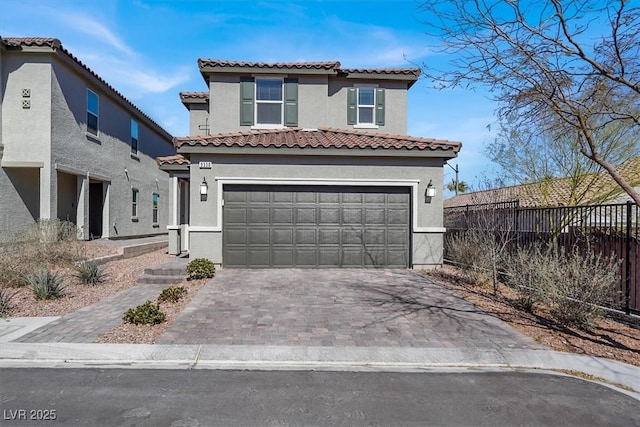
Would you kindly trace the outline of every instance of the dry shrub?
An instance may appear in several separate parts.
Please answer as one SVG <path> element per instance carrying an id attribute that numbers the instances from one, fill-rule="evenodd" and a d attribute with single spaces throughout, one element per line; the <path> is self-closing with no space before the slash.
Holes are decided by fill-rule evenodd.
<path id="1" fill-rule="evenodd" d="M 534 248 L 520 250 L 510 258 L 507 269 L 506 283 L 518 290 L 519 298 L 517 302 L 522 308 L 532 311 L 536 303 L 543 302 L 549 307 L 551 314 L 558 323 L 565 325 L 572 325 L 585 329 L 591 329 L 595 320 L 601 316 L 603 311 L 602 307 L 610 305 L 615 301 L 619 262 L 613 257 L 607 258 L 595 253 L 587 246 L 586 250 L 576 247 L 568 253 L 562 250 Z"/>
<path id="2" fill-rule="evenodd" d="M 71 265 L 75 262 L 83 259 L 83 244 L 77 240 L 77 229 L 74 224 L 56 219 L 52 220 L 41 220 L 29 228 L 12 236 L 0 243 L 0 285 L 7 286 L 22 286 L 27 284 L 26 278 L 30 273 L 43 268 L 51 268 Z"/>
<path id="3" fill-rule="evenodd" d="M 476 230 L 468 230 L 468 231 L 456 233 L 446 237 L 444 243 L 446 259 L 453 262 L 456 267 L 461 270 L 466 279 L 472 283 L 479 284 L 484 284 L 491 280 L 492 276 L 492 261 L 490 255 L 490 249 L 486 234 Z"/>

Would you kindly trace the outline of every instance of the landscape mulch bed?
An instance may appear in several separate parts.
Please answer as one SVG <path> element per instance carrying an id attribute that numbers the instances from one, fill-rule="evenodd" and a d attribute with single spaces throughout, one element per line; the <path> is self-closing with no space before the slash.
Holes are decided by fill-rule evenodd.
<path id="1" fill-rule="evenodd" d="M 438 270 L 423 272 L 440 285 L 452 290 L 458 295 L 489 314 L 505 322 L 538 342 L 554 350 L 602 357 L 615 360 L 640 367 L 640 318 L 613 313 L 597 321 L 593 328 L 587 331 L 574 327 L 558 324 L 552 317 L 546 307 L 538 306 L 531 312 L 517 308 L 517 292 L 513 289 L 503 286 L 499 287 L 497 295 L 493 296 L 493 288 L 489 286 L 481 286 L 470 284 L 451 267 L 447 266 Z"/>

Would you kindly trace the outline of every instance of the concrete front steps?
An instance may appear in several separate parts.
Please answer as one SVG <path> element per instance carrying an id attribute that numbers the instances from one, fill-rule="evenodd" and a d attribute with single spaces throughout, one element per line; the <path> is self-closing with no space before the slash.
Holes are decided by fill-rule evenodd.
<path id="1" fill-rule="evenodd" d="M 174 284 L 182 282 L 187 277 L 186 268 L 189 259 L 183 259 L 181 258 L 153 267 L 148 268 L 144 270 L 144 274 L 138 278 L 137 283 L 140 284 Z"/>

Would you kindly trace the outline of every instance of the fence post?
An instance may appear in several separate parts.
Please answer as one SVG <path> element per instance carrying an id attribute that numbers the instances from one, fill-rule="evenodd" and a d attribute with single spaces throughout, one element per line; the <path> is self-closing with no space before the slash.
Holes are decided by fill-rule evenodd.
<path id="1" fill-rule="evenodd" d="M 515 228 L 515 241 L 516 251 L 518 250 L 520 245 L 519 244 L 520 237 L 519 228 L 519 215 L 520 211 L 519 206 L 519 200 L 517 200 L 515 206 L 514 212 L 515 222 L 514 226 Z"/>
<path id="2" fill-rule="evenodd" d="M 632 243 L 632 207 L 633 205 L 631 201 L 627 201 L 626 206 L 626 231 L 625 235 L 626 239 L 625 272 L 625 313 L 630 315 L 630 298 L 631 276 L 631 265 Z"/>

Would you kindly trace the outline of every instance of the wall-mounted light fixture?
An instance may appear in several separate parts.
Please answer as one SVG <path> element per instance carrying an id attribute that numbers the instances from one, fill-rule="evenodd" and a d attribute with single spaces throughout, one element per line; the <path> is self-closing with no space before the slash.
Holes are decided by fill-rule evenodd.
<path id="1" fill-rule="evenodd" d="M 208 183 L 207 183 L 205 178 L 203 178 L 203 180 L 201 184 L 200 185 L 200 195 L 202 196 L 206 196 L 208 193 Z"/>
<path id="2" fill-rule="evenodd" d="M 433 185 L 432 180 L 430 180 L 425 190 L 425 203 L 428 203 L 432 197 L 436 196 L 436 190 L 434 186 Z"/>

